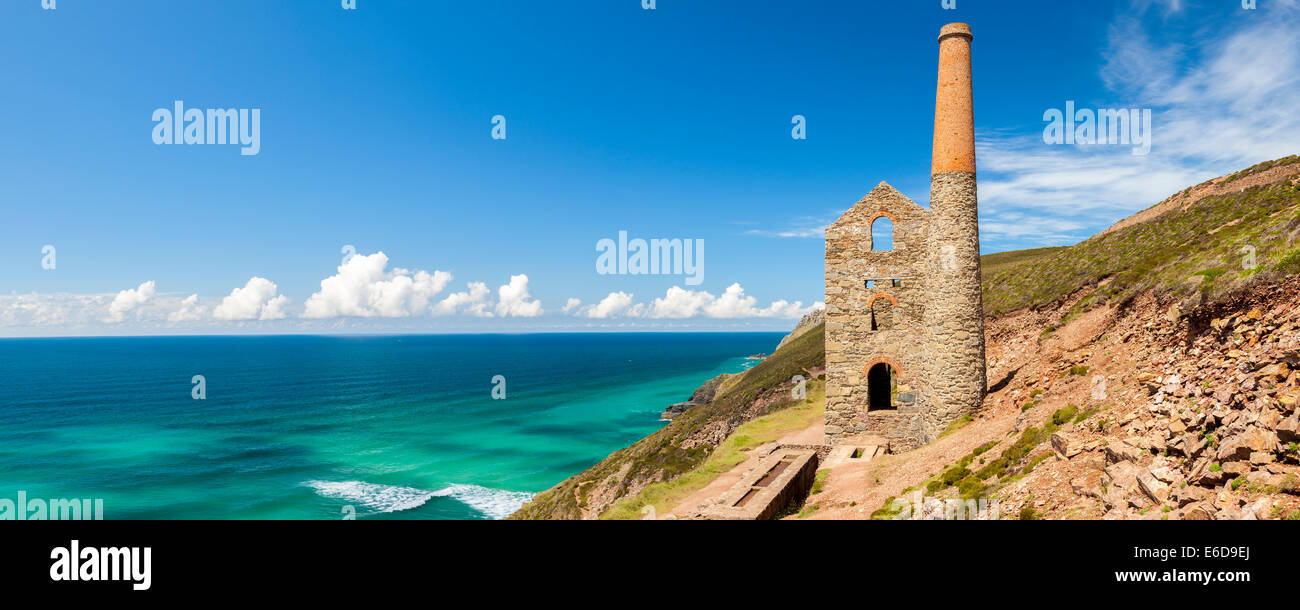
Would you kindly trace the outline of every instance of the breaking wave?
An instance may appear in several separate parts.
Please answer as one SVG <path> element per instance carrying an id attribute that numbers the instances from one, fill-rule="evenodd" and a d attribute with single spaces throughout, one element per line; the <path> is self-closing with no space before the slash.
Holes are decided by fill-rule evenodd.
<path id="1" fill-rule="evenodd" d="M 533 493 L 502 490 L 467 484 L 456 484 L 434 491 L 409 487 L 375 484 L 362 481 L 346 481 L 338 482 L 313 480 L 303 483 L 322 496 L 356 503 L 378 512 L 394 512 L 412 509 L 423 505 L 433 497 L 449 497 L 492 519 L 503 519 L 532 498 Z"/>

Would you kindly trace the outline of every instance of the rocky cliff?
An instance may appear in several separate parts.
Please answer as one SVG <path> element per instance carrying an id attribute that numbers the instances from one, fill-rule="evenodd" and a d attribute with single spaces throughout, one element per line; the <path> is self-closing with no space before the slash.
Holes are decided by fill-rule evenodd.
<path id="1" fill-rule="evenodd" d="M 920 494 L 932 500 L 998 500 L 1002 518 L 1125 519 L 1300 519 L 1300 411 L 1300 379 L 1300 171 L 1300 157 L 1288 157 L 1212 181 L 1178 195 L 1179 205 L 1119 225 L 1073 247 L 986 256 L 985 302 L 990 310 L 986 325 L 990 392 L 976 416 L 954 424 L 940 440 L 911 452 L 832 470 L 822 493 L 808 500 L 822 507 L 812 518 L 897 518 L 898 500 Z"/>
<path id="2" fill-rule="evenodd" d="M 950 425 L 936 441 L 912 451 L 827 466 L 797 519 L 858 519 L 898 517 L 896 500 L 921 495 L 929 501 L 996 499 L 1003 519 L 1300 519 L 1300 194 L 1300 156 L 1261 164 L 1192 188 L 1075 246 L 983 256 L 989 394 L 977 412 Z M 632 496 L 653 482 L 671 480 L 693 470 L 742 422 L 789 406 L 789 378 L 824 366 L 824 322 L 804 320 L 771 357 L 745 373 L 721 381 L 711 402 L 689 408 L 663 429 L 536 497 L 511 518 L 596 518 L 620 498 Z"/>

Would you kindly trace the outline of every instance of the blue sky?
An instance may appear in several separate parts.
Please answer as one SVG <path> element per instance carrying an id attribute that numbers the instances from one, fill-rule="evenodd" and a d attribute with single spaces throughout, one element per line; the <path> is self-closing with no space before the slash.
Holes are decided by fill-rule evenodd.
<path id="1" fill-rule="evenodd" d="M 784 329 L 823 298 L 821 229 L 883 179 L 926 206 L 939 26 L 952 20 L 972 23 L 983 251 L 1072 244 L 1188 185 L 1296 151 L 1300 9 L 1295 0 L 1261 0 L 1253 11 L 1231 2 L 1133 1 L 1074 3 L 961 0 L 949 11 L 937 0 L 831 2 L 658 0 L 650 11 L 637 0 L 539 2 L 358 0 L 354 11 L 333 0 L 56 0 L 55 10 L 42 10 L 41 0 L 9 0 L 0 5 L 0 118 L 9 144 L 0 151 L 0 335 L 232 332 L 429 332 L 651 329 Z M 1141 157 L 1120 146 L 1053 146 L 1043 143 L 1043 113 L 1069 100 L 1088 108 L 1145 108 L 1154 112 L 1151 153 Z M 260 109 L 260 152 L 246 157 L 231 145 L 156 145 L 151 115 L 177 100 L 189 107 Z M 598 275 L 596 243 L 623 230 L 632 237 L 705 241 L 703 283 L 688 286 L 681 275 Z M 791 138 L 792 116 L 807 117 L 807 140 Z M 42 268 L 42 246 L 56 246 L 55 269 Z M 506 139 L 490 137 L 496 114 L 506 117 Z M 360 255 L 341 266 L 345 244 Z"/>

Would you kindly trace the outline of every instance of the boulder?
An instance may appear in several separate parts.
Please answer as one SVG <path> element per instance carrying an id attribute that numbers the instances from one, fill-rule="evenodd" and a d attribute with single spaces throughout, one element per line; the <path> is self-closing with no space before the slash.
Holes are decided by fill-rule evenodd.
<path id="1" fill-rule="evenodd" d="M 1050 438 L 1053 449 L 1058 456 L 1064 459 L 1069 459 L 1074 457 L 1083 451 L 1082 447 L 1078 443 L 1072 442 L 1059 433 L 1054 433 Z"/>
<path id="2" fill-rule="evenodd" d="M 1285 381 L 1290 373 L 1289 366 L 1284 362 L 1268 365 L 1260 369 L 1256 374 L 1257 378 L 1268 379 L 1275 381 Z"/>
<path id="3" fill-rule="evenodd" d="M 1203 469 L 1199 473 L 1195 478 L 1196 483 L 1203 486 L 1214 487 L 1222 483 L 1225 479 L 1225 475 L 1222 469 L 1217 470 L 1213 469 L 1212 465 Z"/>
<path id="4" fill-rule="evenodd" d="M 1197 458 L 1207 446 L 1207 440 L 1198 435 L 1191 433 L 1187 433 L 1183 435 L 1182 452 L 1189 458 Z"/>
<path id="5" fill-rule="evenodd" d="M 1071 488 L 1077 495 L 1101 499 L 1103 494 L 1102 474 L 1098 473 L 1089 473 L 1071 480 Z"/>
<path id="6" fill-rule="evenodd" d="M 1252 469 L 1251 464 L 1246 461 L 1236 461 L 1232 462 L 1227 462 L 1222 464 L 1222 471 L 1227 478 L 1231 479 L 1248 474 Z"/>
<path id="7" fill-rule="evenodd" d="M 1276 451 L 1278 440 L 1275 432 L 1269 429 L 1257 428 L 1248 433 L 1246 437 L 1246 442 L 1247 446 L 1256 451 Z"/>
<path id="8" fill-rule="evenodd" d="M 1171 497 L 1176 502 L 1179 507 L 1184 507 L 1201 501 L 1209 497 L 1210 492 L 1202 487 L 1189 485 L 1176 488 L 1172 493 Z"/>
<path id="9" fill-rule="evenodd" d="M 1143 471 L 1137 475 L 1137 482 L 1140 489 L 1144 494 L 1154 502 L 1158 504 L 1162 504 L 1169 498 L 1170 490 L 1169 486 L 1160 480 L 1149 471 Z"/>
<path id="10" fill-rule="evenodd" d="M 1232 437 L 1223 440 L 1218 449 L 1217 454 L 1217 459 L 1221 462 L 1249 459 L 1251 448 L 1247 446 L 1243 439 L 1239 437 Z"/>
<path id="11" fill-rule="evenodd" d="M 1136 475 L 1139 468 L 1131 462 L 1123 461 L 1112 464 L 1105 469 L 1103 481 L 1108 488 L 1131 489 L 1136 488 Z"/>
<path id="12" fill-rule="evenodd" d="M 1135 462 L 1141 458 L 1143 451 L 1127 442 L 1122 441 L 1107 445 L 1105 450 L 1107 461 L 1111 463 L 1126 462 Z"/>
<path id="13" fill-rule="evenodd" d="M 1297 411 L 1288 418 L 1280 422 L 1275 429 L 1276 433 L 1284 440 L 1293 441 L 1300 439 L 1300 411 Z"/>

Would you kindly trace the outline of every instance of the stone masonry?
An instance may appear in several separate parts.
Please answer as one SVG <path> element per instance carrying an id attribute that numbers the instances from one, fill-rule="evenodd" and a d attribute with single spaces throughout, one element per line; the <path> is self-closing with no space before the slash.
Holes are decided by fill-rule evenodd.
<path id="1" fill-rule="evenodd" d="M 971 33 L 967 24 L 949 24 L 941 29 L 930 210 L 926 210 L 883 181 L 826 229 L 825 257 L 827 397 L 825 430 L 827 444 L 840 444 L 871 436 L 886 439 L 892 452 L 906 451 L 932 441 L 950 422 L 980 407 L 987 389 L 979 251 L 970 53 Z M 873 249 L 872 225 L 883 217 L 890 220 L 893 230 L 892 250 Z"/>

